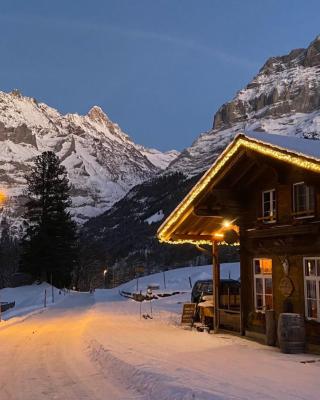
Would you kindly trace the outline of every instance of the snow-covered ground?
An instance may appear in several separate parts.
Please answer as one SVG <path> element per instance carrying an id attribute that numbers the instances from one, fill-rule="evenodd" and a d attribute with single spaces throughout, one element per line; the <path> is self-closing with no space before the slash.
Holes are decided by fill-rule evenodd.
<path id="1" fill-rule="evenodd" d="M 153 319 L 140 319 L 139 304 L 118 294 L 118 288 L 110 290 L 97 290 L 93 296 L 87 293 L 72 293 L 42 313 L 34 314 L 20 322 L 9 325 L 5 322 L 0 325 L 0 354 L 1 400 L 76 399 L 119 399 L 123 400 L 136 399 L 182 400 L 193 399 L 213 400 L 232 399 L 319 399 L 318 378 L 320 370 L 319 357 L 311 355 L 282 355 L 278 349 L 261 345 L 243 338 L 226 334 L 209 334 L 183 329 L 179 324 L 182 303 L 190 299 L 189 276 L 192 281 L 210 276 L 211 266 L 183 268 L 166 272 L 166 290 L 162 273 L 139 279 L 139 289 L 144 290 L 150 284 L 160 284 L 160 291 L 180 290 L 187 293 L 152 301 Z M 222 268 L 224 276 L 238 277 L 238 264 L 225 264 Z M 135 291 L 136 280 L 121 286 L 122 290 Z M 142 303 L 142 312 L 151 314 L 150 303 Z M 315 361 L 309 364 L 300 361 Z"/>
<path id="2" fill-rule="evenodd" d="M 15 307 L 10 309 L 2 314 L 2 320 L 5 321 L 18 317 L 23 317 L 27 316 L 32 312 L 40 310 L 44 308 L 45 298 L 46 296 L 46 307 L 50 307 L 55 304 L 61 302 L 68 293 L 60 290 L 46 283 L 39 284 L 36 284 L 14 288 L 5 288 L 0 290 L 0 302 L 11 302 L 15 301 Z"/>

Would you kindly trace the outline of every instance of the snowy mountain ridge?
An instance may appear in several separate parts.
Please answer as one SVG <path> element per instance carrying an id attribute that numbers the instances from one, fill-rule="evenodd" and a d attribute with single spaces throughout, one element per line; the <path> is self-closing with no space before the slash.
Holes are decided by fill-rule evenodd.
<path id="1" fill-rule="evenodd" d="M 35 99 L 23 96 L 16 90 L 10 93 L 0 92 L 0 190 L 4 191 L 11 199 L 11 203 L 16 211 L 22 200 L 21 196 L 25 185 L 24 175 L 32 164 L 34 158 L 42 152 L 49 150 L 54 151 L 60 158 L 67 169 L 72 188 L 72 195 L 73 205 L 72 212 L 79 223 L 108 209 L 134 186 L 156 175 L 170 163 L 178 154 L 175 150 L 164 153 L 135 144 L 128 135 L 123 132 L 117 124 L 112 122 L 99 106 L 93 106 L 87 115 L 70 114 L 62 115 L 55 109 L 43 103 L 38 103 Z"/>

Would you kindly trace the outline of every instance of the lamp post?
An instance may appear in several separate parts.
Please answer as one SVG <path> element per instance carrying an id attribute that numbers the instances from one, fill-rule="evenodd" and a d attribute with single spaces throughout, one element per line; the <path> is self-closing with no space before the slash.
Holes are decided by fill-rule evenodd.
<path id="1" fill-rule="evenodd" d="M 104 278 L 104 287 L 106 290 L 106 279 L 107 273 L 108 271 L 106 267 L 103 272 Z"/>

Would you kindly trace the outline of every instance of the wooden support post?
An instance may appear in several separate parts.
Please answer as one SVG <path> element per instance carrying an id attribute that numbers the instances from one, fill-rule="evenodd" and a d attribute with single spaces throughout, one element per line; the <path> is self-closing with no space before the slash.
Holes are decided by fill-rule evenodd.
<path id="1" fill-rule="evenodd" d="M 214 240 L 212 243 L 212 255 L 213 261 L 212 259 L 213 271 L 213 281 L 214 309 L 214 333 L 217 333 L 219 328 L 219 297 L 220 275 L 220 266 L 218 256 L 218 246 L 217 244 Z"/>
<path id="2" fill-rule="evenodd" d="M 245 308 L 245 303 L 244 294 L 246 291 L 244 286 L 246 281 L 242 278 L 245 276 L 245 271 L 244 267 L 246 266 L 246 249 L 244 245 L 241 246 L 240 259 L 240 283 L 241 281 L 240 290 L 240 335 L 244 336 L 245 334 L 245 317 L 244 313 L 247 308 Z M 240 240 L 241 242 L 241 237 Z"/>

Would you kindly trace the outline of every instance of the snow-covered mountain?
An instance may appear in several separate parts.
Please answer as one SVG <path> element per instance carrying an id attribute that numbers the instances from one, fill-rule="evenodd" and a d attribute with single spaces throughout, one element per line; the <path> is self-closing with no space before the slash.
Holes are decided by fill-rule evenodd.
<path id="1" fill-rule="evenodd" d="M 162 170 L 179 154 L 175 151 L 164 153 L 135 144 L 128 135 L 122 132 L 119 126 L 111 121 L 99 106 L 94 106 L 86 115 L 70 114 L 62 115 L 55 109 L 43 103 L 38 103 L 35 99 L 23 96 L 17 90 L 10 93 L 0 92 L 0 190 L 4 191 L 11 199 L 11 203 L 16 210 L 21 201 L 20 197 L 25 186 L 24 174 L 32 164 L 34 157 L 47 150 L 53 150 L 60 158 L 67 169 L 72 186 L 73 213 L 76 219 L 81 222 L 106 210 L 127 193 L 134 186 L 154 176 Z"/>
<path id="2" fill-rule="evenodd" d="M 105 213 L 85 224 L 83 231 L 84 242 L 88 245 L 88 254 L 91 262 L 98 259 L 102 262 L 107 252 L 111 263 L 115 263 L 125 269 L 136 263 L 151 268 L 155 268 L 162 264 L 181 265 L 189 262 L 196 263 L 197 251 L 192 252 L 188 246 L 171 246 L 158 243 L 155 237 L 156 230 L 164 219 L 175 207 L 200 176 L 205 171 L 239 131 L 248 131 L 263 132 L 316 139 L 320 139 L 320 36 L 305 49 L 292 50 L 288 55 L 270 58 L 253 79 L 243 90 L 239 91 L 231 101 L 221 106 L 215 115 L 212 129 L 200 135 L 191 146 L 183 151 L 168 167 L 161 175 L 132 189 L 122 200 Z M 230 260 L 237 255 L 223 253 L 224 261 Z M 102 248 L 101 257 L 96 250 Z M 154 222 L 154 216 L 160 216 Z"/>
<path id="3" fill-rule="evenodd" d="M 294 49 L 288 55 L 269 58 L 259 72 L 245 88 L 239 91 L 233 99 L 220 107 L 214 117 L 213 129 L 201 135 L 195 141 L 192 146 L 184 150 L 169 166 L 169 171 L 181 171 L 189 175 L 194 175 L 207 169 L 236 133 L 242 131 L 250 131 L 263 132 L 316 139 L 320 139 L 320 35 L 305 49 Z"/>

